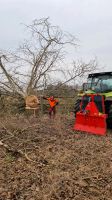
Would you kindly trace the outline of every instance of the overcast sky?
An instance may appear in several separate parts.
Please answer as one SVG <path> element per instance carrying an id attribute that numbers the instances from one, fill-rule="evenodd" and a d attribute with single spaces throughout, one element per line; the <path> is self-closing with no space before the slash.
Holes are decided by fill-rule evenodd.
<path id="1" fill-rule="evenodd" d="M 39 19 L 45 17 L 49 17 L 53 25 L 58 25 L 64 30 L 76 36 L 80 41 L 79 43 L 80 47 L 75 51 L 70 54 L 74 54 L 74 58 L 77 59 L 81 58 L 85 60 L 93 58 L 96 55 L 101 66 L 105 66 L 105 71 L 108 70 L 112 71 L 112 0 L 0 0 L 0 49 L 8 50 L 15 49 L 19 44 L 25 37 L 25 30 L 22 23 L 29 24 L 35 19 Z"/>

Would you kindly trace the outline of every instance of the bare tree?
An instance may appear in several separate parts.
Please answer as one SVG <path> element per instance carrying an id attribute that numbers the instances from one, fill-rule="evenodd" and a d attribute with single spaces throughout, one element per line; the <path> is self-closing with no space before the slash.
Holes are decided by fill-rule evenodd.
<path id="1" fill-rule="evenodd" d="M 88 74 L 89 73 L 91 73 L 97 70 L 98 70 L 98 66 L 96 58 L 92 60 L 90 60 L 90 61 L 86 63 L 83 61 L 73 61 L 72 65 L 71 65 L 70 69 L 68 68 L 67 70 L 63 70 L 65 78 L 65 81 L 62 82 L 62 85 L 66 84 L 73 81 L 73 80 L 77 80 L 80 79 L 80 84 L 82 79 L 83 81 L 84 79 Z"/>
<path id="2" fill-rule="evenodd" d="M 55 84 L 53 81 L 52 84 L 49 85 L 52 86 L 53 90 L 53 91 L 51 90 L 49 91 L 54 93 L 54 89 L 56 91 L 59 89 L 63 88 L 63 86 L 66 86 L 67 88 L 67 84 L 70 88 L 70 86 L 74 87 L 72 88 L 81 87 L 83 82 L 86 80 L 88 74 L 91 73 L 95 72 L 95 71 L 99 70 L 98 63 L 97 64 L 97 60 L 96 58 L 92 60 L 89 60 L 91 61 L 84 63 L 86 62 L 79 60 L 81 61 L 73 61 L 73 63 L 69 66 L 71 67 L 68 67 L 64 69 L 64 67 L 61 71 L 61 74 L 63 78 L 62 77 L 61 82 L 59 77 L 56 81 L 55 79 Z M 48 90 L 48 88 L 46 85 L 46 89 Z"/>
<path id="3" fill-rule="evenodd" d="M 59 27 L 51 25 L 48 18 L 38 20 L 34 20 L 31 25 L 26 26 L 28 31 L 29 39 L 24 41 L 24 42 L 15 53 L 5 56 L 2 53 L 0 56 L 0 84 L 0 90 L 10 93 L 17 94 L 24 96 L 29 95 L 33 92 L 38 90 L 39 88 L 43 88 L 47 84 L 47 80 L 49 83 L 54 74 L 58 76 L 60 74 L 64 74 L 64 78 L 63 85 L 79 77 L 80 77 L 89 72 L 96 69 L 95 61 L 91 61 L 86 64 L 82 62 L 78 64 L 75 62 L 73 62 L 72 68 L 66 70 L 62 68 L 62 62 L 66 55 L 65 50 L 66 45 L 71 45 L 76 47 L 76 38 L 69 34 L 62 31 Z"/>
<path id="4" fill-rule="evenodd" d="M 28 76 L 26 88 L 26 93 L 29 94 L 33 91 L 39 89 L 37 88 L 43 87 L 43 82 L 44 84 L 45 80 L 50 79 L 50 75 L 58 71 L 61 71 L 58 66 L 63 58 L 64 56 L 64 49 L 65 45 L 71 45 L 75 46 L 76 45 L 75 41 L 75 37 L 70 35 L 71 34 L 63 33 L 62 31 L 59 27 L 55 26 L 52 26 L 49 22 L 47 17 L 46 19 L 36 20 L 34 20 L 32 24 L 28 26 L 27 27 L 31 34 L 30 40 L 26 41 L 20 46 L 18 55 L 16 55 L 16 58 L 21 62 L 24 67 L 24 69 L 28 70 Z"/>
<path id="5" fill-rule="evenodd" d="M 15 76 L 16 72 L 16 67 L 13 68 L 11 65 L 12 62 L 14 65 L 14 59 L 13 59 L 7 55 L 7 56 L 2 53 L 0 55 L 0 90 L 2 93 L 3 94 L 11 95 L 13 94 L 17 95 L 18 94 L 23 96 L 24 94 L 23 87 L 22 87 L 18 78 L 18 77 Z M 8 67 L 7 65 L 8 63 Z"/>

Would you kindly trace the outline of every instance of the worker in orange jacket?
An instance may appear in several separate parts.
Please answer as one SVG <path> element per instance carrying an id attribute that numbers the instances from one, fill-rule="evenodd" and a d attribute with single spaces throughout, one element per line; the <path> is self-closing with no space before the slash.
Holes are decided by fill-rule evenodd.
<path id="1" fill-rule="evenodd" d="M 50 106 L 49 111 L 49 115 L 50 119 L 53 113 L 53 119 L 55 117 L 56 111 L 56 104 L 57 106 L 59 102 L 57 102 L 59 101 L 55 99 L 54 96 L 49 97 L 51 98 L 44 97 L 42 98 L 48 100 Z"/>

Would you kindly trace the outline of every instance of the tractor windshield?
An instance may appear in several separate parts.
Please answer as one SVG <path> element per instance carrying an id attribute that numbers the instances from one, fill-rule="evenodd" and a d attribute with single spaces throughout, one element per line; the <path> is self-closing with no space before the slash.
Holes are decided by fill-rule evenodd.
<path id="1" fill-rule="evenodd" d="M 88 82 L 90 86 L 90 82 L 91 82 L 91 89 L 96 92 L 111 92 L 112 90 L 112 76 L 110 75 L 106 75 L 102 76 L 94 77 L 90 80 L 88 80 L 89 82 Z"/>

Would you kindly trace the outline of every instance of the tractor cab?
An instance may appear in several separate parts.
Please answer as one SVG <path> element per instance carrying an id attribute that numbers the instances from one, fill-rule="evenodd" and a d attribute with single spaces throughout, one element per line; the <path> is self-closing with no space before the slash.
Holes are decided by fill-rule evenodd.
<path id="1" fill-rule="evenodd" d="M 83 91 L 87 93 L 88 92 L 93 91 L 95 93 L 103 93 L 105 96 L 105 93 L 110 93 L 111 91 L 111 97 L 112 95 L 112 72 L 102 72 L 104 73 L 99 73 L 89 74 L 87 81 L 87 83 L 84 83 L 83 86 Z"/>

